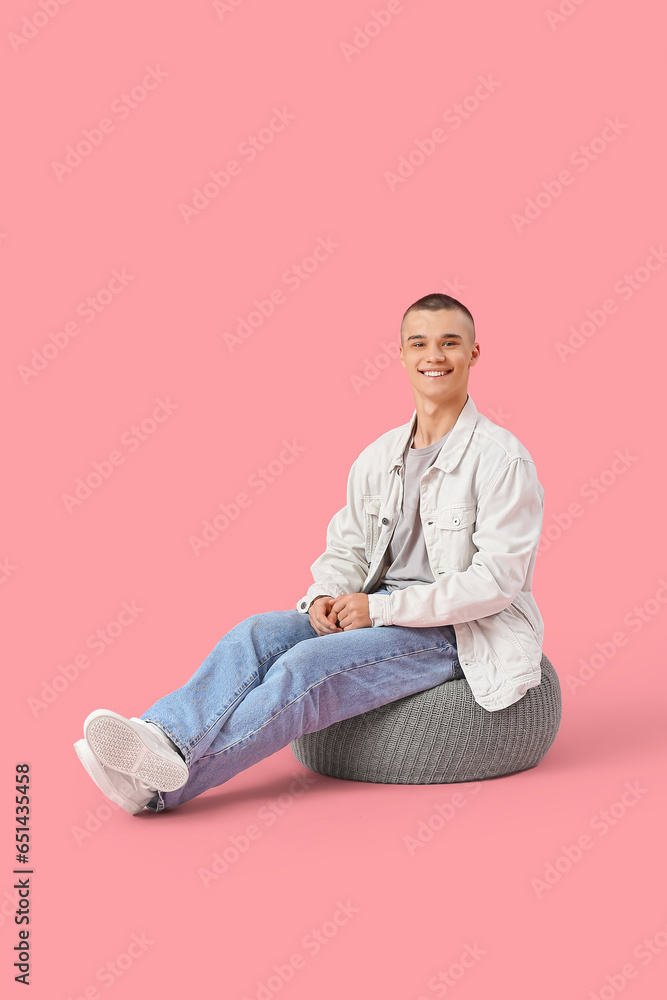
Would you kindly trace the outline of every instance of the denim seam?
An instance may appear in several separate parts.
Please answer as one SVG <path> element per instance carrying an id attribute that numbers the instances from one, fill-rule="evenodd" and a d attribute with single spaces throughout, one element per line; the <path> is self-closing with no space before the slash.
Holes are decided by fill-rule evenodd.
<path id="1" fill-rule="evenodd" d="M 189 755 L 193 751 L 196 746 L 211 730 L 222 716 L 235 706 L 253 684 L 255 678 L 253 677 L 228 706 L 222 710 L 208 726 L 199 734 L 194 739 L 190 746 Z M 294 647 L 288 646 L 276 653 L 272 653 L 257 665 L 258 670 L 269 660 L 273 657 L 277 658 L 285 652 Z"/>
<path id="2" fill-rule="evenodd" d="M 144 721 L 156 724 L 173 740 L 186 756 L 186 764 L 190 767 L 191 755 L 192 750 L 196 745 L 210 730 L 221 716 L 235 705 L 253 683 L 252 679 L 239 693 L 235 699 L 226 707 L 206 729 L 196 736 L 193 742 L 190 746 L 183 744 L 181 740 L 172 732 L 170 728 L 160 721 L 147 718 Z M 288 646 L 277 654 L 272 653 L 258 664 L 258 669 L 265 663 L 275 655 L 279 656 L 288 649 L 293 647 Z"/>
<path id="3" fill-rule="evenodd" d="M 314 688 L 331 678 L 354 669 L 405 657 L 420 654 L 442 648 L 437 645 L 424 649 L 420 649 L 406 653 L 402 653 L 361 664 L 354 664 L 321 678 L 316 682 L 312 684 L 303 692 L 255 730 L 247 734 L 233 743 L 212 754 L 204 754 L 201 759 L 215 756 L 228 750 L 261 731 L 264 727 L 278 718 L 280 714 L 303 698 Z"/>

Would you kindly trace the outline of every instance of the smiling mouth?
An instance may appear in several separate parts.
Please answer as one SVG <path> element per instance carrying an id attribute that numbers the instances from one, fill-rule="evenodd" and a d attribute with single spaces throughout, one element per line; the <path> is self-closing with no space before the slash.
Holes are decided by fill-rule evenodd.
<path id="1" fill-rule="evenodd" d="M 420 370 L 420 373 L 427 378 L 434 380 L 440 377 L 450 374 L 452 370 Z"/>

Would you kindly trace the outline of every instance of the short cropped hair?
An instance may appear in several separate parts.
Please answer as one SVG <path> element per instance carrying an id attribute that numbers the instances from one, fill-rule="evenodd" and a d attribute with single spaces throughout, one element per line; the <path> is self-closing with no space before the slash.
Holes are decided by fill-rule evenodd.
<path id="1" fill-rule="evenodd" d="M 402 340 L 402 328 L 403 322 L 409 313 L 416 310 L 427 310 L 431 311 L 446 310 L 458 310 L 464 313 L 469 319 L 472 325 L 473 333 L 473 342 L 475 338 L 475 326 L 473 317 L 469 309 L 462 303 L 458 300 L 448 295 L 441 293 L 431 293 L 419 299 L 408 307 L 401 321 L 401 342 Z"/>

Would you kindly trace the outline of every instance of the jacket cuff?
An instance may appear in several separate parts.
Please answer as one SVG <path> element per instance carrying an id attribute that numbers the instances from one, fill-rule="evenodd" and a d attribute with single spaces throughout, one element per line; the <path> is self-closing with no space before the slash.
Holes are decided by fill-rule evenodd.
<path id="1" fill-rule="evenodd" d="M 310 605 L 317 596 L 329 596 L 336 597 L 340 596 L 343 592 L 337 585 L 328 585 L 325 583 L 315 583 L 310 587 L 305 595 L 296 602 L 296 610 L 301 613 L 307 613 Z"/>
<path id="2" fill-rule="evenodd" d="M 387 626 L 392 624 L 391 609 L 391 600 L 392 594 L 384 594 L 372 593 L 368 595 L 369 613 L 373 626 Z"/>

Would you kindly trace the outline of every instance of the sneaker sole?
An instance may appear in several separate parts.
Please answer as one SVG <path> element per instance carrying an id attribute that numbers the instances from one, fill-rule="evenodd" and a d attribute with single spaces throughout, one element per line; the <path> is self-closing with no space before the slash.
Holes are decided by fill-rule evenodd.
<path id="1" fill-rule="evenodd" d="M 176 753 L 171 757 L 166 749 L 158 751 L 147 743 L 127 719 L 109 710 L 96 710 L 89 715 L 84 723 L 84 737 L 98 760 L 111 767 L 128 775 L 134 775 L 149 785 L 163 792 L 175 791 L 187 782 L 189 771 L 184 761 L 178 762 Z"/>
<path id="2" fill-rule="evenodd" d="M 126 799 L 109 781 L 101 765 L 84 739 L 74 744 L 74 748 L 82 764 L 93 781 L 106 797 L 130 814 L 135 815 L 146 807 Z"/>

